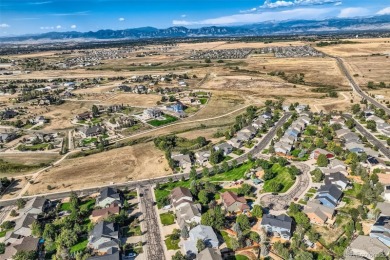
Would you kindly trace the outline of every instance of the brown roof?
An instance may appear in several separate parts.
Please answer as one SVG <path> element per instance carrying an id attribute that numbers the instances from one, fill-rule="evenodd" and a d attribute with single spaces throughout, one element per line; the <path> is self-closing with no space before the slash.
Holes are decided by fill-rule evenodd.
<path id="1" fill-rule="evenodd" d="M 15 245 L 13 246 L 18 252 L 23 251 L 29 252 L 30 251 L 36 251 L 38 246 L 39 238 L 29 237 L 25 237 L 24 239 L 23 237 L 21 244 Z"/>
<path id="2" fill-rule="evenodd" d="M 245 198 L 243 197 L 239 197 L 234 193 L 230 191 L 225 191 L 221 196 L 224 203 L 227 207 L 228 207 L 233 204 L 233 203 L 238 202 L 245 204 L 247 203 Z"/>
<path id="3" fill-rule="evenodd" d="M 92 211 L 92 217 L 96 217 L 105 216 L 113 214 L 119 214 L 120 208 L 119 206 L 112 206 L 105 208 L 101 209 L 97 209 Z"/>
<path id="4" fill-rule="evenodd" d="M 192 198 L 192 196 L 191 191 L 187 188 L 181 187 L 177 187 L 172 190 L 170 195 L 171 199 L 176 200 L 177 200 L 183 197 L 187 196 Z"/>

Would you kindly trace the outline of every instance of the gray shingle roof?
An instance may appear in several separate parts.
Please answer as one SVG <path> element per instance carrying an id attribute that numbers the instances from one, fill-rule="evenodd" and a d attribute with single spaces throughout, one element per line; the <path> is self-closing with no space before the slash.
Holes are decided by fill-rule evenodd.
<path id="1" fill-rule="evenodd" d="M 270 226 L 282 228 L 286 229 L 291 230 L 292 220 L 293 219 L 284 214 L 275 216 L 277 215 L 266 214 L 263 218 L 261 222 L 262 227 L 263 226 L 266 225 L 270 225 Z"/>

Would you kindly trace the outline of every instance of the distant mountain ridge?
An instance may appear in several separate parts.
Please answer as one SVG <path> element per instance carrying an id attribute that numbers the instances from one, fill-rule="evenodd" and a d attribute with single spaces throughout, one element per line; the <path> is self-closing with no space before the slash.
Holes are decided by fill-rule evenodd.
<path id="1" fill-rule="evenodd" d="M 245 36 L 264 36 L 283 35 L 306 34 L 314 34 L 334 32 L 372 31 L 373 30 L 382 31 L 386 30 L 390 31 L 390 15 L 377 16 L 361 18 L 335 18 L 323 20 L 298 20 L 275 22 L 264 22 L 255 24 L 236 26 L 212 26 L 197 28 L 175 27 L 171 27 L 164 29 L 159 29 L 152 27 L 147 27 L 119 30 L 101 30 L 93 32 L 78 32 L 74 31 L 64 32 L 52 32 L 35 35 L 27 35 L 7 37 L 0 38 L 0 42 L 35 40 L 50 39 L 50 40 L 85 39 L 100 39 L 104 40 L 113 39 L 136 39 L 159 38 L 201 37 Z"/>

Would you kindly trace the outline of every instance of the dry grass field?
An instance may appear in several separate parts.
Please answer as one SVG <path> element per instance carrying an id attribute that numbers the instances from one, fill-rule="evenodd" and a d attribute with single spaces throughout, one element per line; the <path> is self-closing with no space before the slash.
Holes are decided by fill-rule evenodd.
<path id="1" fill-rule="evenodd" d="M 49 185 L 56 187 L 55 191 L 70 190 L 128 181 L 132 179 L 136 180 L 167 175 L 172 173 L 164 156 L 164 153 L 156 149 L 152 142 L 128 147 L 115 149 L 107 152 L 74 159 L 67 159 L 59 165 L 40 175 L 35 184 L 31 185 L 28 194 L 36 194 L 48 192 L 47 187 Z"/>
<path id="2" fill-rule="evenodd" d="M 349 57 L 344 59 L 347 64 L 350 71 L 352 75 L 356 75 L 354 78 L 361 87 L 365 88 L 368 82 L 372 81 L 376 83 L 383 82 L 390 85 L 390 75 L 389 71 L 390 65 L 390 58 L 387 56 L 367 56 L 363 57 Z M 390 45 L 389 47 L 389 53 L 390 51 Z"/>
<path id="3" fill-rule="evenodd" d="M 142 94 L 144 95 L 129 93 L 121 93 L 119 94 L 115 94 L 108 98 L 104 100 L 102 100 L 101 104 L 107 104 L 105 105 L 112 104 L 110 105 L 119 104 L 128 105 L 136 107 L 151 107 L 156 106 L 157 101 L 161 101 L 161 96 L 154 94 Z"/>
<path id="4" fill-rule="evenodd" d="M 373 54 L 381 54 L 390 55 L 390 45 L 389 38 L 376 38 L 372 39 L 344 39 L 350 41 L 357 43 L 346 44 L 342 44 L 334 45 L 323 47 L 316 47 L 318 50 L 322 51 L 327 54 L 335 56 L 345 57 L 364 56 L 369 56 Z M 315 46 L 313 43 L 313 48 Z"/>

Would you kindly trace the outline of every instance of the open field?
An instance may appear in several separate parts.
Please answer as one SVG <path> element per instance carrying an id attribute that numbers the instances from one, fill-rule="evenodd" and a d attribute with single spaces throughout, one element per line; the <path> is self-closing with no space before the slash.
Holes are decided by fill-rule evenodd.
<path id="1" fill-rule="evenodd" d="M 355 42 L 357 43 L 345 44 L 340 44 L 323 47 L 316 47 L 319 50 L 327 54 L 335 56 L 345 57 L 362 56 L 366 56 L 379 53 L 389 55 L 390 53 L 390 43 L 388 38 L 375 38 L 371 39 L 344 39 L 342 40 Z M 315 43 L 311 46 L 315 47 Z"/>
<path id="2" fill-rule="evenodd" d="M 167 175 L 172 173 L 165 159 L 163 152 L 156 149 L 152 143 L 146 143 L 129 147 L 119 148 L 106 152 L 79 158 L 67 159 L 62 163 L 39 176 L 35 184 L 30 186 L 28 194 L 35 194 L 47 192 L 47 186 L 56 187 L 54 191 L 77 189 L 113 183 L 128 181 L 132 179 L 136 180 Z"/>
<path id="3" fill-rule="evenodd" d="M 110 105 L 119 104 L 128 105 L 138 107 L 144 107 L 146 108 L 156 106 L 157 101 L 161 101 L 161 96 L 154 94 L 144 94 L 124 93 L 120 93 L 114 95 L 103 101 L 102 100 L 102 104 L 112 104 Z"/>
<path id="4" fill-rule="evenodd" d="M 390 58 L 387 56 L 368 56 L 366 57 L 349 57 L 344 59 L 348 65 L 347 65 L 352 75 L 356 76 L 354 78 L 357 82 L 362 88 L 367 89 L 367 83 L 372 80 L 374 83 L 385 82 L 386 84 L 390 84 L 390 75 L 389 71 L 390 63 Z M 389 53 L 390 51 L 390 43 L 389 45 Z"/>

